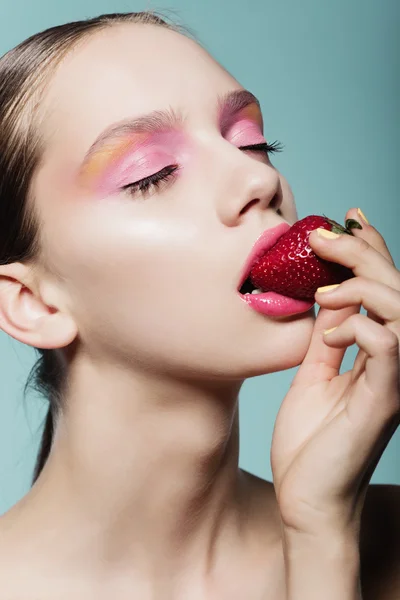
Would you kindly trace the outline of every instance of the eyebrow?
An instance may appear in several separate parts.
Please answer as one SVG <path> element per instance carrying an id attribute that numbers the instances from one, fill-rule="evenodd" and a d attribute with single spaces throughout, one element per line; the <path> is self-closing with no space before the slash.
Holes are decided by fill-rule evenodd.
<path id="1" fill-rule="evenodd" d="M 106 128 L 97 138 L 86 153 L 82 162 L 82 166 L 88 163 L 91 159 L 106 143 L 112 139 L 122 138 L 130 134 L 137 133 L 158 133 L 176 128 L 185 122 L 185 118 L 182 112 L 170 108 L 166 110 L 156 110 L 134 119 L 128 118 L 114 123 Z M 222 131 L 226 128 L 232 118 L 239 112 L 251 104 L 256 104 L 260 110 L 260 104 L 257 98 L 248 90 L 235 90 L 218 97 L 217 103 L 219 122 Z"/>

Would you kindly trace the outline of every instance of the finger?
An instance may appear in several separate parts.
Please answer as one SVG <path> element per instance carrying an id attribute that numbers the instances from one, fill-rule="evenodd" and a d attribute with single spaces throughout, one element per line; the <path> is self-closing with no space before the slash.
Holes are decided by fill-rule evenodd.
<path id="1" fill-rule="evenodd" d="M 395 289 L 400 289 L 400 272 L 383 255 L 374 248 L 363 238 L 345 234 L 341 234 L 338 238 L 330 239 L 320 237 L 316 229 L 310 233 L 309 240 L 311 246 L 317 255 L 324 259 L 344 265 L 353 271 L 356 276 L 361 276 L 379 281 Z"/>
<path id="2" fill-rule="evenodd" d="M 388 260 L 391 264 L 395 264 L 389 250 L 383 237 L 370 223 L 365 221 L 365 215 L 358 213 L 359 209 L 353 208 L 346 213 L 345 220 L 350 219 L 354 219 L 362 223 L 362 229 L 353 228 L 352 231 L 356 237 L 362 237 Z M 377 322 L 382 324 L 382 320 L 371 311 L 367 311 L 367 316 Z"/>
<path id="3" fill-rule="evenodd" d="M 352 459 L 351 463 L 355 470 L 372 460 L 368 473 L 364 472 L 364 477 L 371 477 L 374 470 L 372 463 L 376 465 L 383 452 L 400 423 L 399 376 L 398 338 L 386 328 L 372 321 L 366 316 L 359 314 L 354 315 L 325 337 L 326 343 L 351 345 L 355 342 L 366 355 L 365 370 L 360 376 L 359 380 L 354 382 L 353 392 L 349 393 L 346 409 L 337 417 L 342 419 L 344 425 L 349 424 L 351 428 L 349 435 L 342 439 L 344 443 L 347 437 L 353 441 Z"/>
<path id="4" fill-rule="evenodd" d="M 362 226 L 362 230 L 355 228 L 351 229 L 354 236 L 363 238 L 373 247 L 385 257 L 388 261 L 394 265 L 394 261 L 392 256 L 383 237 L 376 228 L 371 225 L 372 224 L 364 222 L 363 215 L 358 214 L 358 208 L 350 208 L 346 214 L 345 219 L 356 219 Z"/>
<path id="5" fill-rule="evenodd" d="M 385 322 L 389 324 L 400 320 L 400 291 L 394 289 L 378 281 L 361 277 L 357 277 L 344 281 L 335 288 L 324 292 L 315 292 L 315 298 L 317 303 L 331 309 L 337 309 L 357 304 L 361 304 L 365 309 L 373 313 Z"/>
<path id="6" fill-rule="evenodd" d="M 339 374 L 341 365 L 346 349 L 345 347 L 330 347 L 324 341 L 324 337 L 323 332 L 327 329 L 340 325 L 346 319 L 360 310 L 360 305 L 336 310 L 330 310 L 322 306 L 318 312 L 315 322 L 309 346 L 306 354 L 292 381 L 292 385 L 321 381 L 330 379 Z"/>
<path id="7" fill-rule="evenodd" d="M 342 501 L 347 499 L 354 503 L 354 486 L 356 482 L 360 492 L 368 483 L 383 453 L 399 425 L 400 418 L 398 409 L 385 406 L 385 410 L 379 411 L 379 397 L 374 397 L 375 402 L 371 402 L 373 415 L 366 409 L 365 402 L 360 402 L 360 409 L 357 413 L 357 418 L 349 417 L 348 406 L 339 412 L 328 424 L 323 432 L 325 443 L 335 454 L 335 459 L 332 468 L 337 471 L 343 476 L 343 469 L 345 470 L 343 487 L 336 485 L 332 494 L 333 498 L 340 496 Z M 334 475 L 334 471 L 330 475 Z"/>
<path id="8" fill-rule="evenodd" d="M 399 341 L 397 336 L 386 327 L 374 322 L 365 315 L 357 314 L 349 317 L 334 330 L 324 336 L 325 343 L 337 348 L 343 346 L 347 347 L 355 343 L 368 354 L 365 364 L 365 371 L 361 374 L 357 384 L 361 384 L 356 392 L 349 395 L 348 408 L 348 416 L 353 425 L 357 427 L 363 427 L 368 425 L 370 419 L 389 419 L 399 412 Z"/>

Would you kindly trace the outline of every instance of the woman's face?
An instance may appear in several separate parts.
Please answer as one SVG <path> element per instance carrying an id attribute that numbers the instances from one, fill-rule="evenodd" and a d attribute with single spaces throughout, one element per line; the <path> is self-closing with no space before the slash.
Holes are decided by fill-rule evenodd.
<path id="1" fill-rule="evenodd" d="M 95 35 L 68 55 L 53 78 L 41 107 L 44 111 L 43 129 L 46 145 L 44 161 L 34 180 L 35 201 L 43 222 L 43 245 L 50 264 L 60 277 L 57 283 L 75 320 L 80 339 L 87 351 L 102 361 L 114 361 L 184 375 L 228 379 L 238 379 L 295 366 L 300 363 L 308 346 L 315 316 L 313 311 L 286 318 L 267 317 L 253 311 L 241 299 L 237 289 L 242 268 L 257 237 L 265 230 L 284 222 L 292 224 L 298 219 L 290 187 L 264 154 L 238 148 L 265 141 L 260 110 L 254 102 L 235 112 L 223 100 L 244 88 L 193 40 L 160 27 L 129 24 L 116 27 Z M 168 178 L 146 191 L 122 188 L 163 170 Z M 153 114 L 152 126 L 161 130 L 154 132 L 144 120 L 130 128 L 126 123 L 155 111 L 168 111 L 169 121 L 165 124 L 165 115 Z M 111 134 L 111 128 L 124 119 L 125 128 Z M 91 146 L 101 133 L 103 139 Z M 260 65 L 260 76 L 267 76 Z"/>

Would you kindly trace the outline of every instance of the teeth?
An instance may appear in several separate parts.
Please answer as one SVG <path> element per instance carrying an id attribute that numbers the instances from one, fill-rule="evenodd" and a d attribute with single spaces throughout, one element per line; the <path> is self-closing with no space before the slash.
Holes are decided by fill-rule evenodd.
<path id="1" fill-rule="evenodd" d="M 251 294 L 258 294 L 263 293 L 263 290 L 259 289 L 256 289 L 252 291 Z"/>

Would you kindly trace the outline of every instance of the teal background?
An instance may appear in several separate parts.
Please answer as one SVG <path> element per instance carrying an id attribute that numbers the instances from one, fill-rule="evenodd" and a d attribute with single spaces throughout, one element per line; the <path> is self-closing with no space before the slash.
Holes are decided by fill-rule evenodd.
<path id="1" fill-rule="evenodd" d="M 173 9 L 170 15 L 191 28 L 210 52 L 245 86 L 261 99 L 268 139 L 278 139 L 285 144 L 285 151 L 273 159 L 274 163 L 287 177 L 295 194 L 300 219 L 310 213 L 324 213 L 341 223 L 348 208 L 359 205 L 371 222 L 384 236 L 396 263 L 400 265 L 400 247 L 398 235 L 400 171 L 399 167 L 400 3 L 396 0 L 337 0 L 329 2 L 318 0 L 200 0 L 149 3 L 132 1 L 79 0 L 57 3 L 51 0 L 4 0 L 0 5 L 0 55 L 33 33 L 57 24 L 110 12 L 121 12 L 153 9 Z M 46 404 L 31 392 L 23 399 L 23 386 L 35 358 L 34 351 L 0 332 L 0 513 L 4 512 L 28 491 Z M 240 466 L 271 481 L 269 450 L 276 413 L 297 369 L 285 371 L 245 381 L 240 400 L 241 438 Z M 389 443 L 372 479 L 373 483 L 400 483 L 400 430 Z M 354 346 L 347 351 L 341 370 L 350 369 L 358 348 Z"/>

